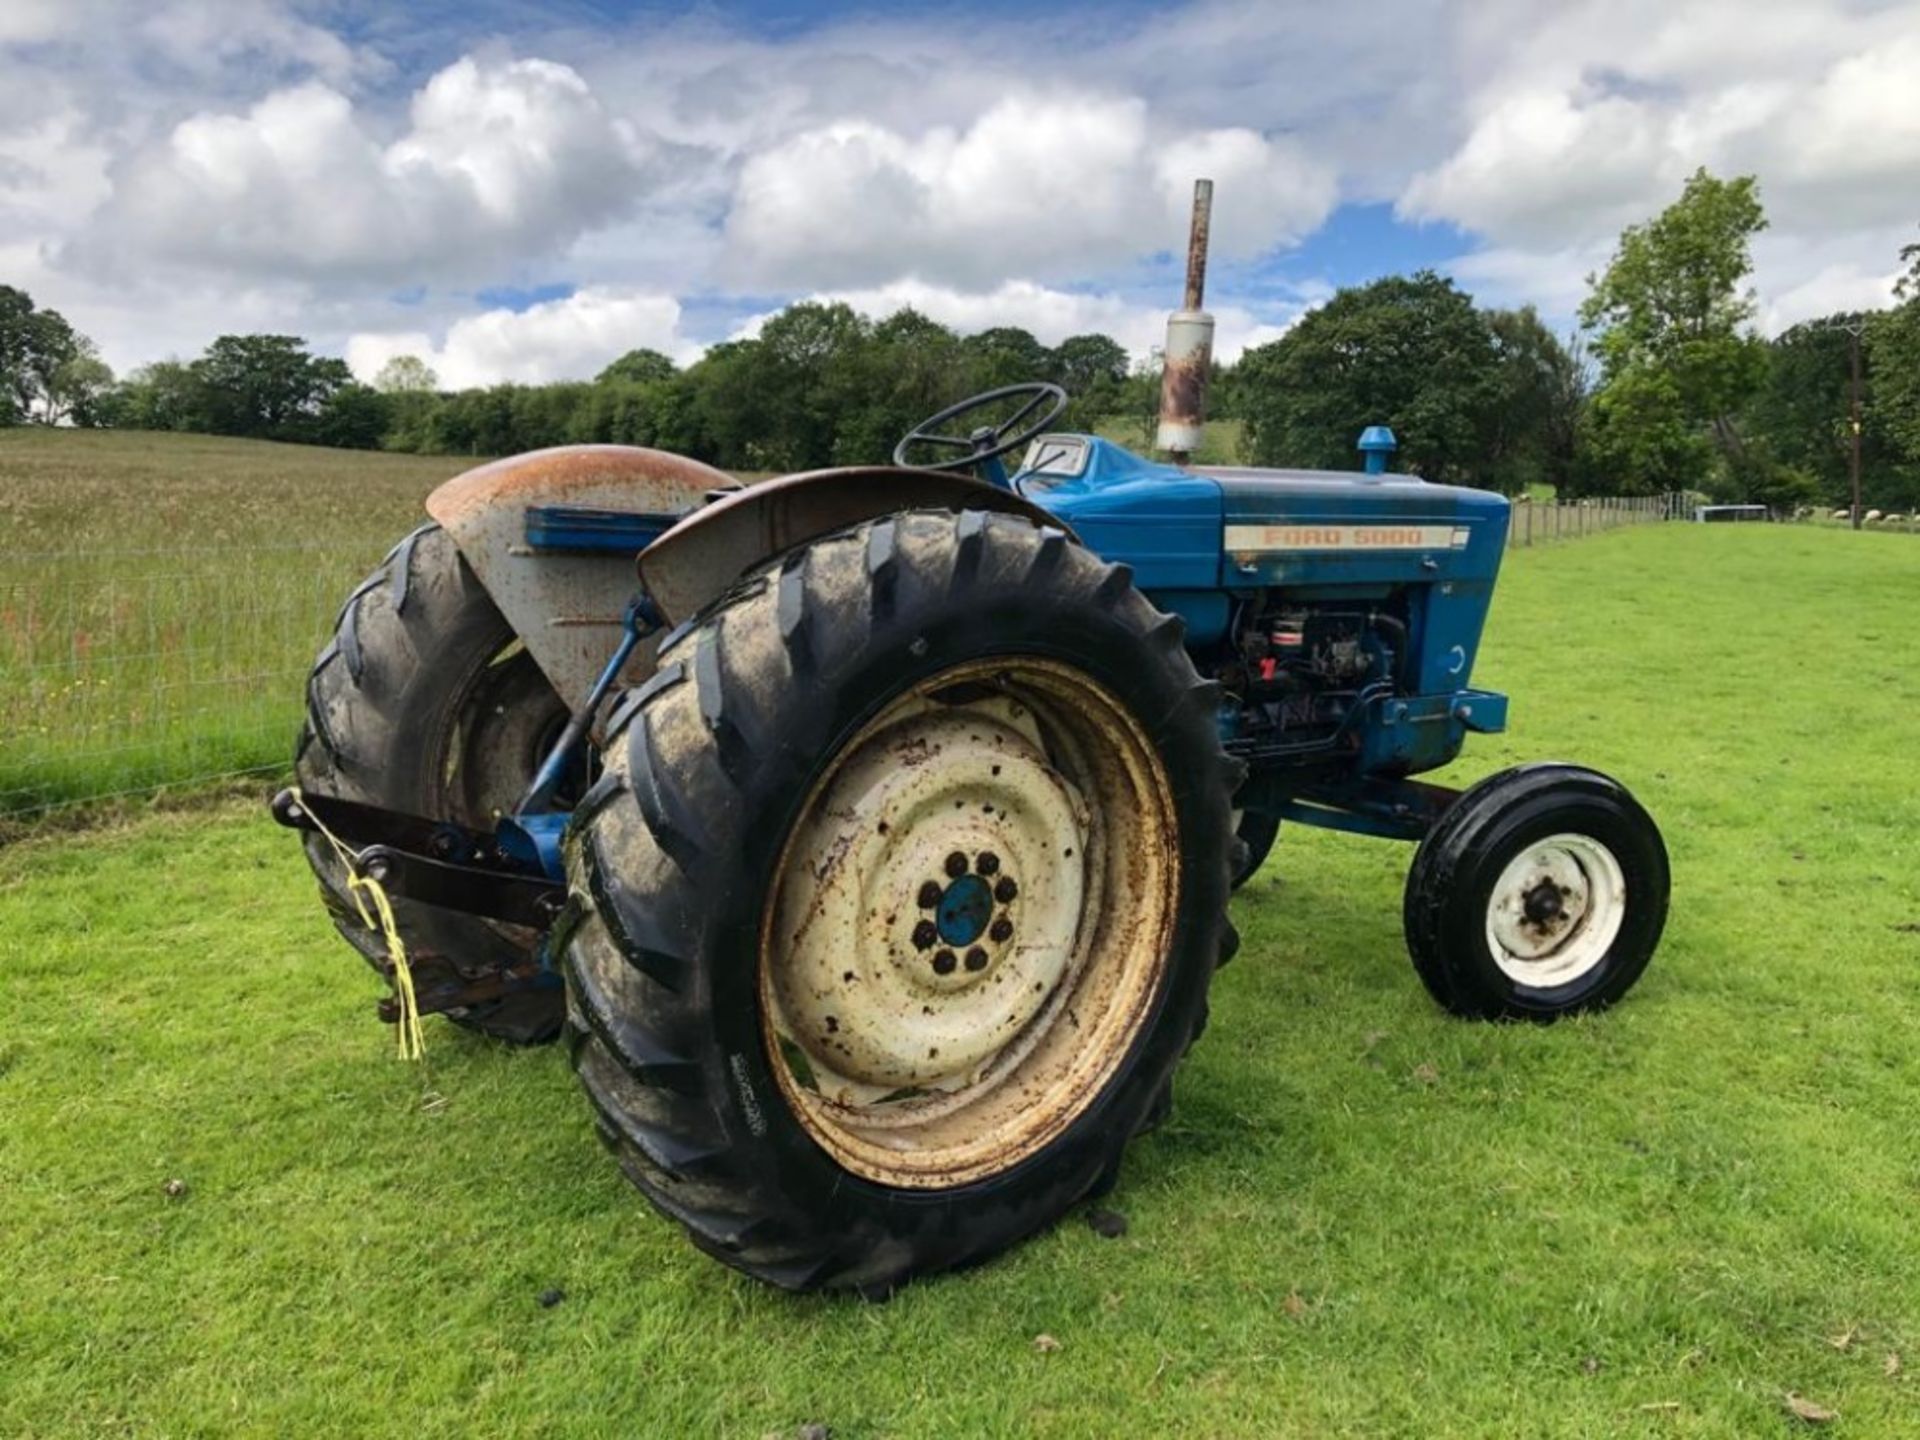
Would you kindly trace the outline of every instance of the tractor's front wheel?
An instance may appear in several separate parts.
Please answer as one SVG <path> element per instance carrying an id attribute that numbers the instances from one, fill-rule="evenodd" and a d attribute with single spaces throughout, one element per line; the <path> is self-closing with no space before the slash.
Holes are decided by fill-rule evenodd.
<path id="1" fill-rule="evenodd" d="M 1582 767 L 1550 763 L 1521 766 L 1495 775 L 1464 792 L 1422 842 L 1407 878 L 1404 912 L 1405 935 L 1416 969 L 1435 999 L 1454 1013 L 1471 1018 L 1548 1020 L 1613 1004 L 1639 979 L 1657 946 L 1668 909 L 1669 862 L 1657 825 L 1621 784 Z"/>
<path id="2" fill-rule="evenodd" d="M 912 1276 L 982 1260 L 1045 1225 L 1112 1178 L 1125 1143 L 1163 1107 L 1172 1071 L 1204 1022 L 1206 985 L 1231 940 L 1226 918 L 1231 774 L 1213 723 L 1215 700 L 1183 652 L 1179 622 L 1158 612 L 1113 568 L 1056 532 L 1002 515 L 908 512 L 812 544 L 738 586 L 661 655 L 662 667 L 619 711 L 605 773 L 576 817 L 568 848 L 574 902 L 563 922 L 576 1066 L 609 1144 L 646 1198 L 725 1263 L 782 1287 L 886 1293 Z"/>

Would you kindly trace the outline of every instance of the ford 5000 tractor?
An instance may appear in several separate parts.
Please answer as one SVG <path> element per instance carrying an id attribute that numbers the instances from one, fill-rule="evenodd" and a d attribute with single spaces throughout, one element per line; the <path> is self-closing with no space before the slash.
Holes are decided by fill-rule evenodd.
<path id="1" fill-rule="evenodd" d="M 1470 682 L 1509 523 L 1503 497 L 1386 472 L 1386 433 L 1369 431 L 1368 473 L 1210 468 L 1192 464 L 1208 341 L 1196 243 L 1186 299 L 1169 332 L 1160 461 L 1052 426 L 1067 398 L 1052 384 L 1017 385 L 956 404 L 903 437 L 890 465 L 786 476 L 746 485 L 693 460 L 638 448 L 572 446 L 489 463 L 441 486 L 416 530 L 348 600 L 311 677 L 296 780 L 274 809 L 299 831 L 339 930 L 394 984 L 389 1019 L 432 1013 L 512 1042 L 566 1038 L 601 1135 L 645 1197 L 719 1260 L 780 1287 L 887 1293 L 912 1276 L 981 1261 L 1112 1185 L 1126 1141 L 1168 1114 L 1174 1069 L 1204 1028 L 1211 975 L 1235 952 L 1229 892 L 1259 866 L 1285 822 L 1418 842 L 1405 890 L 1405 935 L 1417 973 L 1440 1005 L 1464 1017 L 1548 1019 L 1616 1001 L 1646 967 L 1666 918 L 1669 867 L 1658 829 L 1620 783 L 1567 763 L 1521 765 L 1459 792 L 1413 778 L 1451 762 L 1469 733 L 1503 729 L 1508 701 Z"/>

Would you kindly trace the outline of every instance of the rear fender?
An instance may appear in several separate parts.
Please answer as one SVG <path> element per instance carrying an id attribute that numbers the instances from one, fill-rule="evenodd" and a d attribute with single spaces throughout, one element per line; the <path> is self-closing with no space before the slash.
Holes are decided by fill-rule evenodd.
<path id="1" fill-rule="evenodd" d="M 580 705 L 620 641 L 626 607 L 637 589 L 631 554 L 534 551 L 527 542 L 527 510 L 541 506 L 572 506 L 657 514 L 665 525 L 694 508 L 709 491 L 736 485 L 728 474 L 696 461 L 657 450 L 609 445 L 579 445 L 530 452 L 476 467 L 446 482 L 429 496 L 425 508 L 450 536 L 491 599 L 570 709 Z M 642 646 L 621 678 L 635 684 L 652 669 L 652 646 Z"/>
<path id="2" fill-rule="evenodd" d="M 823 535 L 895 512 L 918 509 L 971 510 L 1010 513 L 1073 535 L 1069 527 L 1045 509 L 1013 493 L 965 475 L 913 468 L 863 467 L 808 472 L 762 482 L 729 494 L 687 516 L 640 554 L 639 576 L 656 608 L 672 623 L 683 622 L 724 593 L 740 575 L 763 561 Z"/>

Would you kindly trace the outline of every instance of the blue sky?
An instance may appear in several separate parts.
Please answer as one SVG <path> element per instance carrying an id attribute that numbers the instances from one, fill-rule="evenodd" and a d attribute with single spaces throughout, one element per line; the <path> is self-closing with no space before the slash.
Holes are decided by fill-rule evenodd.
<path id="1" fill-rule="evenodd" d="M 1218 183 L 1209 300 L 1226 354 L 1271 339 L 1340 286 L 1431 265 L 1491 305 L 1533 304 L 1563 329 L 1622 226 L 1656 213 L 1697 166 L 1758 175 L 1772 225 L 1754 252 L 1762 327 L 1886 300 L 1898 253 L 1920 219 L 1920 0 L 1413 0 L 1328 7 L 1322 0 L 1229 0 L 1041 7 L 995 0 L 918 5 L 506 3 L 394 5 L 332 0 L 12 0 L 0 12 L 0 278 L 69 313 L 118 369 L 201 349 L 215 333 L 267 329 L 301 334 L 367 373 L 398 352 L 423 355 L 451 384 L 588 375 L 620 350 L 647 343 L 686 360 L 798 297 L 838 298 L 878 316 L 908 303 L 961 330 L 1022 323 L 1048 342 L 1098 328 L 1145 356 L 1177 294 L 1189 187 L 1203 173 Z"/>

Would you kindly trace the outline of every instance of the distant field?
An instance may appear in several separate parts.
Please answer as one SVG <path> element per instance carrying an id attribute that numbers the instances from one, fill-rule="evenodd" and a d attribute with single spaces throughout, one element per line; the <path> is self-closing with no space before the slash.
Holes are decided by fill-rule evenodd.
<path id="1" fill-rule="evenodd" d="M 1111 1205 L 1131 1222 L 1123 1238 L 1101 1239 L 1079 1214 L 994 1264 L 912 1286 L 888 1306 L 774 1294 L 702 1257 L 636 1197 L 602 1150 L 560 1049 L 511 1053 L 430 1019 L 426 1065 L 401 1065 L 371 1013 L 378 982 L 329 929 L 297 845 L 252 803 L 0 848 L 0 1275 L 0 1436 L 785 1437 L 818 1422 L 840 1440 L 874 1437 L 1719 1437 L 1913 1437 L 1920 1412 L 1920 879 L 1920 789 L 1908 773 L 1920 691 L 1910 640 L 1920 547 L 1912 538 L 1790 527 L 1674 524 L 1511 555 L 1475 679 L 1514 694 L 1512 733 L 1472 740 L 1454 783 L 1525 758 L 1577 758 L 1623 777 L 1664 826 L 1674 862 L 1673 918 L 1646 981 L 1612 1013 L 1547 1029 L 1451 1021 L 1428 1001 L 1406 961 L 1398 920 L 1406 847 L 1295 829 L 1233 905 L 1245 944 L 1214 984 L 1213 1023 L 1180 1073 L 1172 1122 L 1131 1147 Z M 1822 1430 L 1792 1417 L 1789 1393 L 1840 1415 Z"/>
<path id="2" fill-rule="evenodd" d="M 286 761 L 300 706 L 301 678 L 347 590 L 422 516 L 421 501 L 436 484 L 473 463 L 463 458 L 397 456 L 186 435 L 0 429 L 0 750 L 0 814 L 68 799 Z"/>
<path id="3" fill-rule="evenodd" d="M 466 457 L 413 457 L 185 435 L 16 429 L 0 432 L 0 724 L 0 819 L 67 803 L 286 764 L 301 709 L 303 678 L 347 592 L 423 516 L 422 501 L 438 483 L 476 462 Z M 1514 521 L 1515 540 L 1583 534 L 1621 515 L 1534 504 Z M 1210 427 L 1201 460 L 1228 464 L 1242 459 L 1243 427 L 1225 420 Z M 1137 448 L 1149 442 L 1142 426 L 1115 417 L 1102 432 Z"/>

